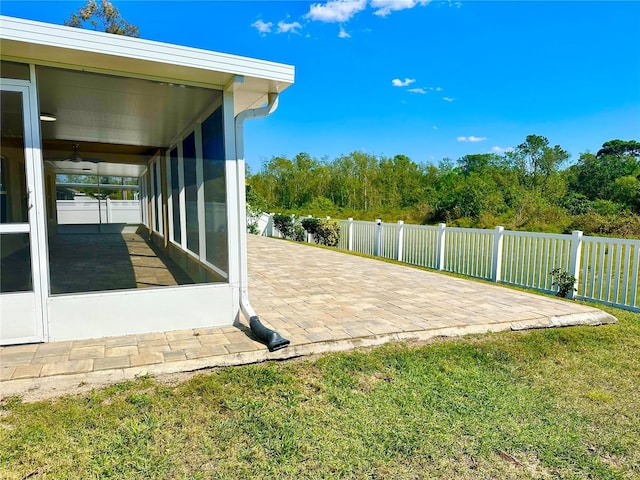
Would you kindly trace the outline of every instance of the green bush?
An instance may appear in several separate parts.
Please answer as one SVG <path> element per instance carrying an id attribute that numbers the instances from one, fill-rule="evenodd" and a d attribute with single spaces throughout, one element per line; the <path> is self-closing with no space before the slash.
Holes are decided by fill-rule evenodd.
<path id="1" fill-rule="evenodd" d="M 628 238 L 636 238 L 640 237 L 640 216 L 636 215 L 631 212 L 625 212 L 621 214 L 613 215 L 603 215 L 592 210 L 585 214 L 573 217 L 572 221 L 566 230 L 566 233 L 576 230 L 582 230 L 586 235 L 609 236 Z"/>
<path id="2" fill-rule="evenodd" d="M 292 236 L 294 240 L 300 242 L 304 242 L 306 239 L 306 230 L 301 225 L 297 224 L 293 226 L 293 232 Z"/>
<path id="3" fill-rule="evenodd" d="M 302 218 L 301 223 L 302 227 L 310 234 L 316 236 L 317 234 L 320 223 L 320 220 L 317 218 Z M 316 241 L 317 243 L 317 238 Z"/>
<path id="4" fill-rule="evenodd" d="M 558 286 L 558 291 L 555 295 L 562 298 L 567 298 L 570 294 L 577 290 L 575 288 L 576 277 L 563 270 L 559 268 L 554 268 L 550 273 L 553 279 L 552 286 Z"/>
<path id="5" fill-rule="evenodd" d="M 319 220 L 319 223 L 316 235 L 316 242 L 320 244 L 333 247 L 337 246 L 339 241 L 340 235 L 340 228 L 338 222 L 334 220 L 329 220 L 325 219 L 323 220 Z"/>
<path id="6" fill-rule="evenodd" d="M 308 218 L 303 218 L 301 222 L 302 227 L 310 234 L 314 236 L 314 240 L 318 244 L 329 246 L 337 246 L 340 236 L 340 229 L 338 221 L 328 219 Z"/>
<path id="7" fill-rule="evenodd" d="M 294 221 L 292 217 L 288 215 L 278 214 L 273 216 L 273 223 L 275 227 L 282 235 L 285 238 L 291 239 L 294 235 Z"/>

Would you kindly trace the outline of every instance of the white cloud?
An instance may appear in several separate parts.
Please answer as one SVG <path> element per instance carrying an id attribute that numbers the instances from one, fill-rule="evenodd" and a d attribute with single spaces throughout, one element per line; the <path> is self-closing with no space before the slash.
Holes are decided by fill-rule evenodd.
<path id="1" fill-rule="evenodd" d="M 416 79 L 405 78 L 404 81 L 401 80 L 397 78 L 392 80 L 392 85 L 396 87 L 405 87 L 413 83 L 415 83 Z"/>
<path id="2" fill-rule="evenodd" d="M 351 35 L 347 32 L 345 30 L 342 26 L 340 26 L 340 30 L 338 34 L 338 37 L 341 38 L 351 38 Z"/>
<path id="3" fill-rule="evenodd" d="M 460 136 L 456 138 L 458 142 L 473 142 L 471 143 L 481 142 L 487 140 L 487 138 L 485 137 L 481 137 L 471 136 L 467 137 L 463 136 Z"/>
<path id="4" fill-rule="evenodd" d="M 443 101 L 444 100 L 448 102 L 452 102 L 456 99 L 449 97 L 443 97 Z"/>
<path id="5" fill-rule="evenodd" d="M 296 30 L 302 28 L 302 26 L 299 22 L 295 21 L 290 23 L 287 23 L 283 21 L 279 21 L 281 22 L 278 22 L 278 28 L 277 33 L 300 33 Z"/>
<path id="6" fill-rule="evenodd" d="M 421 94 L 425 94 L 427 93 L 425 89 L 423 88 L 411 88 L 413 89 L 408 89 L 409 92 L 414 93 Z"/>
<path id="7" fill-rule="evenodd" d="M 423 6 L 429 3 L 431 0 L 370 0 L 370 6 L 377 10 L 373 13 L 378 16 L 384 17 L 388 15 L 393 11 L 398 11 L 412 8 L 419 4 Z"/>
<path id="8" fill-rule="evenodd" d="M 502 154 L 503 153 L 513 151 L 513 147 L 508 147 L 504 148 L 499 146 L 493 146 L 490 153 Z"/>
<path id="9" fill-rule="evenodd" d="M 346 22 L 351 19 L 354 15 L 366 8 L 366 0 L 332 0 L 323 4 L 319 3 L 311 4 L 309 12 L 303 17 L 316 21 L 331 23 L 337 22 L 342 23 Z"/>
<path id="10" fill-rule="evenodd" d="M 271 22 L 265 22 L 261 19 L 258 19 L 258 20 L 251 24 L 251 26 L 257 29 L 259 33 L 265 34 L 271 32 L 272 26 L 273 28 L 273 23 Z"/>

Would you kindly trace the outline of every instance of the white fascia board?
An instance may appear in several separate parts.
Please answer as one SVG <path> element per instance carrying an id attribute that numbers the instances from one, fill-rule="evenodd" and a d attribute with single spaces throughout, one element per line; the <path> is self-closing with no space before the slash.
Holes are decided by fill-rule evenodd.
<path id="1" fill-rule="evenodd" d="M 22 57 L 39 61 L 59 62 L 97 68 L 105 64 L 105 58 L 114 57 L 115 62 L 107 60 L 106 66 L 117 65 L 117 70 L 124 72 L 139 73 L 142 69 L 147 75 L 194 82 L 211 83 L 228 81 L 231 75 L 238 75 L 277 82 L 282 90 L 294 82 L 294 66 L 205 50 L 112 34 L 9 17 L 0 16 L 0 51 L 7 56 Z M 134 64 L 126 60 L 136 60 Z"/>

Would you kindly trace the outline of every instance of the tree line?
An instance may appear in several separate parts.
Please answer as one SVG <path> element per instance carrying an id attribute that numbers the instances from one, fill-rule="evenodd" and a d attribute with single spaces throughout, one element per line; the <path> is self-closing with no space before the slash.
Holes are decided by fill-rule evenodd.
<path id="1" fill-rule="evenodd" d="M 640 142 L 616 140 L 606 141 L 597 153 L 583 152 L 574 164 L 568 166 L 569 154 L 558 145 L 552 146 L 546 137 L 530 134 L 520 145 L 502 155 L 487 153 L 466 155 L 455 161 L 445 158 L 438 165 L 418 164 L 405 155 L 386 157 L 356 151 L 331 160 L 314 158 L 304 152 L 292 158 L 277 156 L 265 162 L 259 172 L 247 174 L 248 200 L 254 208 L 267 211 L 367 219 L 381 218 L 387 221 L 404 220 L 408 222 L 429 224 L 443 222 L 453 226 L 492 228 L 498 224 L 508 228 L 535 231 L 562 232 L 580 229 L 587 233 L 632 236 L 640 235 Z"/>

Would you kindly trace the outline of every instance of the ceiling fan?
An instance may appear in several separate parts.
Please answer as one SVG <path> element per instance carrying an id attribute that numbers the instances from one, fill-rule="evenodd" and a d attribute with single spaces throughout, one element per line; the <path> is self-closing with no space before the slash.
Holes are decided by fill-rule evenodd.
<path id="1" fill-rule="evenodd" d="M 94 163 L 99 163 L 103 161 L 96 158 L 89 158 L 81 156 L 79 149 L 79 144 L 72 144 L 72 153 L 68 157 L 60 159 L 55 159 L 52 161 L 69 161 L 75 163 L 87 162 Z"/>

